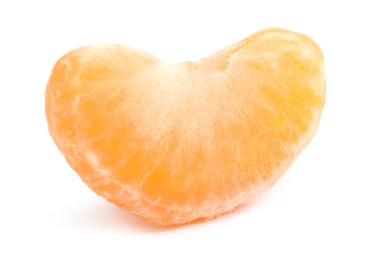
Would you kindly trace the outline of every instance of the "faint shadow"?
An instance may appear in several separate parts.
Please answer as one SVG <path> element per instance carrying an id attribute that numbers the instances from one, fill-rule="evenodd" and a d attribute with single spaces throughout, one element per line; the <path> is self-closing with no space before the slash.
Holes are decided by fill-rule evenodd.
<path id="1" fill-rule="evenodd" d="M 88 204 L 83 207 L 74 208 L 69 212 L 68 217 L 72 221 L 80 226 L 92 229 L 98 229 L 110 232 L 139 232 L 147 233 L 170 232 L 176 230 L 187 228 L 195 227 L 199 225 L 207 225 L 214 224 L 221 220 L 228 219 L 242 212 L 250 210 L 256 203 L 261 203 L 261 199 L 258 199 L 241 205 L 229 212 L 217 217 L 210 219 L 198 219 L 186 224 L 165 226 L 159 226 L 145 221 L 145 220 L 131 214 L 115 206 L 105 202 Z"/>
<path id="2" fill-rule="evenodd" d="M 157 226 L 153 224 L 149 223 L 142 219 L 122 210 L 114 205 L 104 202 L 102 203 L 97 203 L 77 208 L 71 210 L 70 215 L 74 222 L 79 222 L 79 225 L 95 229 L 99 229 L 112 232 L 120 232 L 124 231 L 129 232 L 160 232 L 168 229 L 165 227 Z"/>

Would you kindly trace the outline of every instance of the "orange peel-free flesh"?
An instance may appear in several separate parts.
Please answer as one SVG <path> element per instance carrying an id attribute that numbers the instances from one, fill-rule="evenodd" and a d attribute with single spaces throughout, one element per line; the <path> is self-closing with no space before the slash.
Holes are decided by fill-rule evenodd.
<path id="1" fill-rule="evenodd" d="M 275 184 L 313 137 L 317 128 L 325 100 L 325 80 L 322 52 L 313 40 L 304 35 L 278 28 L 272 28 L 257 32 L 249 37 L 196 62 L 187 62 L 170 65 L 145 52 L 122 45 L 109 45 L 87 46 L 69 52 L 58 61 L 52 71 L 46 90 L 46 113 L 50 134 L 69 164 L 92 190 L 107 200 L 132 213 L 158 225 L 168 225 L 186 223 L 199 218 L 211 218 L 231 210 L 237 206 L 250 200 Z"/>

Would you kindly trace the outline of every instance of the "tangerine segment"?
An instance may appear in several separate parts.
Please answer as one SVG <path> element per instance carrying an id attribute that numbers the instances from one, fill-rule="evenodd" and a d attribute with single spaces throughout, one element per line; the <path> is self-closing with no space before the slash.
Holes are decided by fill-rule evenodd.
<path id="1" fill-rule="evenodd" d="M 313 40 L 304 35 L 281 29 L 274 28 L 261 31 L 231 46 L 221 50 L 197 62 L 188 62 L 170 65 L 145 52 L 122 45 L 104 45 L 83 47 L 70 52 L 61 58 L 54 67 L 46 89 L 46 113 L 50 134 L 69 164 L 92 190 L 107 200 L 132 213 L 158 225 L 182 224 L 200 218 L 211 218 L 231 210 L 237 206 L 250 200 L 270 187 L 279 179 L 309 142 L 315 133 L 325 101 L 325 81 L 322 52 Z"/>

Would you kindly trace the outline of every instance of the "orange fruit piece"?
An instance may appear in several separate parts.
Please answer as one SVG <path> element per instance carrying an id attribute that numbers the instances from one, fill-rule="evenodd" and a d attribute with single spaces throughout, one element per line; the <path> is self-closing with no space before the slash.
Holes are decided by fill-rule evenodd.
<path id="1" fill-rule="evenodd" d="M 305 35 L 277 28 L 272 28 L 257 32 L 249 37 L 196 62 L 168 64 L 148 53 L 122 45 L 103 45 L 82 47 L 66 54 L 55 64 L 46 88 L 46 113 L 50 134 L 69 164 L 92 190 L 110 202 L 150 222 L 160 225 L 168 225 L 186 223 L 199 218 L 213 218 L 249 201 L 269 188 L 279 179 L 309 142 L 317 129 L 325 99 L 325 80 L 322 52 L 315 42 Z"/>

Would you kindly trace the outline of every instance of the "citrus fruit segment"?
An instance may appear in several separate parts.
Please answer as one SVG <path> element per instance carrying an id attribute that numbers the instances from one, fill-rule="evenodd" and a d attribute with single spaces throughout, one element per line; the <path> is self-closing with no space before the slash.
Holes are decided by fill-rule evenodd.
<path id="1" fill-rule="evenodd" d="M 232 210 L 237 206 L 250 200 L 275 184 L 313 137 L 318 125 L 325 100 L 325 78 L 322 52 L 315 42 L 305 35 L 278 28 L 272 28 L 257 32 L 249 37 L 196 62 L 185 62 L 177 64 L 168 64 L 148 53 L 122 45 L 108 45 L 86 46 L 67 53 L 55 64 L 46 88 L 46 113 L 50 134 L 69 164 L 92 190 L 107 200 L 132 213 L 158 225 L 166 225 L 186 223 L 199 218 L 211 218 Z"/>

